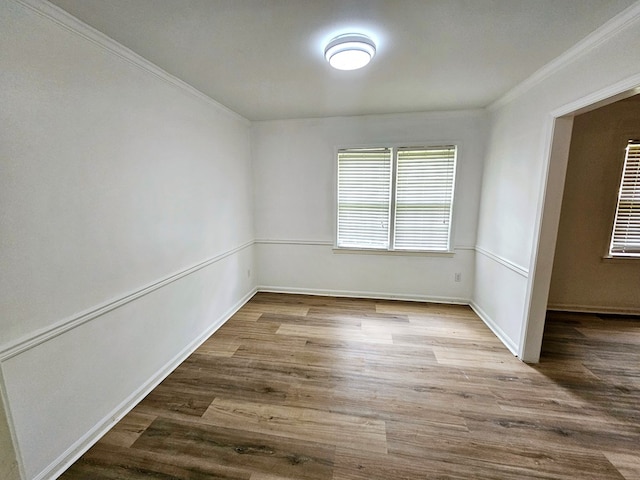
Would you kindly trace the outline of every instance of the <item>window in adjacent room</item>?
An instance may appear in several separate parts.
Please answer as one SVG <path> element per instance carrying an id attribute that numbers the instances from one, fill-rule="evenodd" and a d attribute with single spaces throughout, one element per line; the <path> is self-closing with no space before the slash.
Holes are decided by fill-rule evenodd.
<path id="1" fill-rule="evenodd" d="M 640 140 L 631 140 L 627 144 L 623 171 L 619 191 L 615 218 L 609 251 L 609 255 L 613 257 L 640 257 Z"/>
<path id="2" fill-rule="evenodd" d="M 380 249 L 387 250 L 450 252 L 451 222 L 456 164 L 456 145 L 445 146 L 364 148 L 340 149 L 338 156 L 337 246 L 343 248 Z"/>

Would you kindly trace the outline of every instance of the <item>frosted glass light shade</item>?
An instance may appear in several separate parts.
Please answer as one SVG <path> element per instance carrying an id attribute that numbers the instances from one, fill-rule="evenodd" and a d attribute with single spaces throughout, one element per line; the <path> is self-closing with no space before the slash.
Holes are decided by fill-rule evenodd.
<path id="1" fill-rule="evenodd" d="M 347 34 L 336 37 L 329 42 L 325 49 L 325 57 L 332 67 L 341 70 L 352 70 L 361 68 L 368 64 L 375 54 L 376 50 L 374 42 L 367 36 L 360 34 Z"/>

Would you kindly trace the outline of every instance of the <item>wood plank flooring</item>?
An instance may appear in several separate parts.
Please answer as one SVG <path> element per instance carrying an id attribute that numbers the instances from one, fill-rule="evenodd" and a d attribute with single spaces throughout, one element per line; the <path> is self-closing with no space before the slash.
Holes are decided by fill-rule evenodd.
<path id="1" fill-rule="evenodd" d="M 468 307 L 400 302 L 259 293 L 66 472 L 62 479 L 222 479 L 245 480 L 552 479 L 640 479 L 640 321 L 589 315 L 549 313 L 541 363 L 532 367 L 515 359 Z"/>

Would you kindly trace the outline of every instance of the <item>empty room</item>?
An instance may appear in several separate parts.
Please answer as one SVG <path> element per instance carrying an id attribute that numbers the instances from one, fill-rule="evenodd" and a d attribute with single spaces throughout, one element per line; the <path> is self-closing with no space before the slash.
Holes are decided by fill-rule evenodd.
<path id="1" fill-rule="evenodd" d="M 640 479 L 640 0 L 0 0 L 0 480 L 91 479 L 373 480 L 418 479 Z"/>

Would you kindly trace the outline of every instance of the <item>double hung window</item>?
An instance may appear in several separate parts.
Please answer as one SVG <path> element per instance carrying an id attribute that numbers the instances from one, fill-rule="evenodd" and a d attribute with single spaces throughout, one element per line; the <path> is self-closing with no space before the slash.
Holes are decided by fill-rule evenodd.
<path id="1" fill-rule="evenodd" d="M 609 255 L 613 257 L 640 257 L 640 141 L 629 141 L 627 145 L 623 170 L 618 196 L 617 206 L 609 251 Z"/>
<path id="2" fill-rule="evenodd" d="M 446 252 L 450 250 L 451 222 L 456 164 L 456 145 L 443 146 L 362 148 L 342 149 L 338 151 L 337 247 L 352 248 L 415 251 L 433 251 Z"/>

